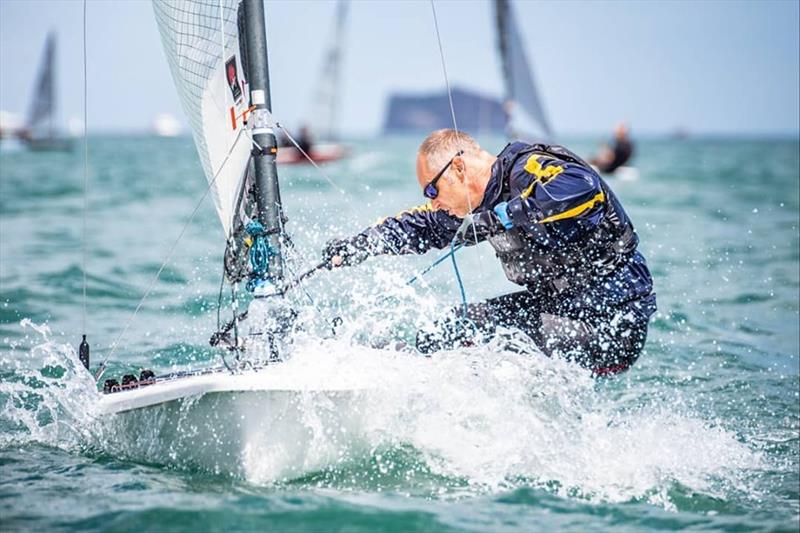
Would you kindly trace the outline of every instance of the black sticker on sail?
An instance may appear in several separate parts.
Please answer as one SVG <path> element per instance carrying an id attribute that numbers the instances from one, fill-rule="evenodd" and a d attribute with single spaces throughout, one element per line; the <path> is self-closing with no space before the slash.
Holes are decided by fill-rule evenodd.
<path id="1" fill-rule="evenodd" d="M 226 61 L 225 65 L 226 69 L 226 76 L 228 84 L 232 93 L 233 99 L 235 103 L 239 103 L 242 95 L 242 92 L 239 84 L 237 68 L 236 56 L 234 55 Z"/>

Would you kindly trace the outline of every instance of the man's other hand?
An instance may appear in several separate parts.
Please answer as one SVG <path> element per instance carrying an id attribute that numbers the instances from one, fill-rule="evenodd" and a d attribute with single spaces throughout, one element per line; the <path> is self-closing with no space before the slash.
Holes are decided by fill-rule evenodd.
<path id="1" fill-rule="evenodd" d="M 350 239 L 334 239 L 327 242 L 322 251 L 322 257 L 328 269 L 336 268 L 342 266 L 354 266 L 364 261 L 369 255 L 367 251 L 357 248 Z"/>

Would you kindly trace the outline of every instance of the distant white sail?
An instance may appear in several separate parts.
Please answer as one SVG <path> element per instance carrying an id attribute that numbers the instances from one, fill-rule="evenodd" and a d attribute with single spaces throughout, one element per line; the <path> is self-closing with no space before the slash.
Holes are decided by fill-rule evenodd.
<path id="1" fill-rule="evenodd" d="M 153 0 L 154 9 L 164 48 L 184 111 L 191 126 L 197 151 L 207 179 L 212 185 L 211 192 L 226 235 L 230 235 L 238 191 L 249 163 L 252 144 L 244 123 L 250 104 L 250 94 L 245 77 L 246 67 L 246 51 L 239 43 L 239 0 Z"/>
<path id="2" fill-rule="evenodd" d="M 51 138 L 55 136 L 55 120 L 56 104 L 55 81 L 55 63 L 56 43 L 55 34 L 51 31 L 47 37 L 44 53 L 40 65 L 30 110 L 27 119 L 26 128 L 32 137 L 47 137 Z"/>
<path id="3" fill-rule="evenodd" d="M 506 90 L 506 103 L 512 129 L 517 107 L 522 108 L 536 124 L 547 139 L 552 138 L 552 131 L 543 108 L 520 34 L 515 21 L 515 16 L 509 0 L 495 0 L 495 10 L 497 26 L 498 44 L 501 58 L 503 74 Z"/>

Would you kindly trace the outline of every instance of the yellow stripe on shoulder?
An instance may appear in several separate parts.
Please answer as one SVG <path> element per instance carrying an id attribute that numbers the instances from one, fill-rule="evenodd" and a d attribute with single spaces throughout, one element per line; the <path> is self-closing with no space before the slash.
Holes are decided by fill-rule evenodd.
<path id="1" fill-rule="evenodd" d="M 542 155 L 532 154 L 527 161 L 524 170 L 535 177 L 535 181 L 521 194 L 521 198 L 526 198 L 532 194 L 536 184 L 540 183 L 544 185 L 564 171 L 564 166 L 554 164 L 544 167 L 540 159 Z"/>
<path id="2" fill-rule="evenodd" d="M 590 200 L 576 207 L 558 214 L 552 215 L 539 221 L 539 223 L 546 223 L 569 218 L 573 218 L 594 207 L 596 203 L 601 203 L 605 201 L 605 196 L 603 191 L 601 191 Z"/>
<path id="3" fill-rule="evenodd" d="M 426 202 L 426 203 L 416 206 L 410 208 L 395 215 L 397 218 L 405 214 L 412 214 L 420 212 L 428 212 L 434 210 L 431 202 Z"/>

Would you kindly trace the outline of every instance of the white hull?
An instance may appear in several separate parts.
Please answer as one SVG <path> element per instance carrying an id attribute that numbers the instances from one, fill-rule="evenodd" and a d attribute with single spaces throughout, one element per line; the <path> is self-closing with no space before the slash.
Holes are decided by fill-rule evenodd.
<path id="1" fill-rule="evenodd" d="M 365 391 L 350 387 L 317 389 L 307 383 L 287 381 L 280 371 L 274 372 L 280 365 L 234 375 L 225 372 L 183 377 L 132 390 L 104 395 L 99 408 L 108 416 L 104 418 L 105 441 L 117 452 L 136 460 L 193 468 L 245 478 L 252 481 L 265 482 L 292 478 L 333 464 L 353 446 L 357 446 L 365 405 Z"/>
<path id="2" fill-rule="evenodd" d="M 619 180 L 626 181 L 635 181 L 639 179 L 640 175 L 639 171 L 636 167 L 626 166 L 621 166 L 614 172 L 613 176 L 617 177 Z"/>
<path id="3" fill-rule="evenodd" d="M 339 383 L 332 385 L 326 385 L 297 378 L 283 372 L 280 363 L 261 368 L 233 374 L 222 368 L 203 373 L 167 378 L 161 378 L 154 384 L 104 395 L 99 405 L 100 413 L 105 414 L 115 414 L 162 404 L 185 398 L 194 397 L 212 393 L 260 392 L 345 392 L 354 390 L 354 383 Z"/>

